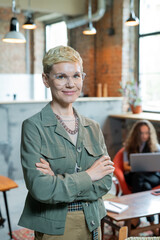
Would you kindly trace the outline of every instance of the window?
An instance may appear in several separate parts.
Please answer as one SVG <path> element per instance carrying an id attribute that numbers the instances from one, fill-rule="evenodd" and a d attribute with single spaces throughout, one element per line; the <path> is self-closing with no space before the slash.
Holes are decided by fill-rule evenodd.
<path id="1" fill-rule="evenodd" d="M 55 47 L 59 45 L 62 45 L 67 46 L 68 41 L 67 30 L 67 26 L 65 22 L 66 21 L 60 21 L 60 22 L 49 24 L 46 25 L 46 52 L 51 48 Z M 50 89 L 46 88 L 45 91 L 45 96 L 47 99 L 51 99 L 51 94 Z"/>
<path id="2" fill-rule="evenodd" d="M 60 21 L 62 22 L 59 22 L 51 24 L 46 25 L 46 51 L 47 51 L 51 48 L 55 47 L 59 45 L 64 45 L 66 46 L 68 41 L 67 34 L 67 27 L 65 21 Z"/>
<path id="3" fill-rule="evenodd" d="M 142 94 L 143 104 L 143 110 L 150 111 L 156 111 L 160 112 L 160 0 L 149 1 L 151 0 L 140 0 L 140 19 L 139 42 L 139 80 Z"/>

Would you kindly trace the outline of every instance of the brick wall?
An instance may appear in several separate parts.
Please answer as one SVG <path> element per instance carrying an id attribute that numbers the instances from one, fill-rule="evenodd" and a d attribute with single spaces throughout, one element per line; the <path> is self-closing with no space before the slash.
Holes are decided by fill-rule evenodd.
<path id="1" fill-rule="evenodd" d="M 82 30 L 87 26 L 85 26 L 70 30 L 71 32 L 70 44 L 81 53 L 81 55 L 84 60 L 84 69 L 87 74 L 86 82 L 85 80 L 84 85 L 84 93 L 90 96 L 96 96 L 97 83 L 107 84 L 108 90 L 108 96 L 120 96 L 120 93 L 118 91 L 119 87 L 119 83 L 122 78 L 122 15 L 123 13 L 122 8 L 123 0 L 114 0 L 113 10 L 111 8 L 107 9 L 106 13 L 100 21 L 93 23 L 97 30 L 97 34 L 93 36 L 86 36 L 82 34 Z M 115 34 L 109 37 L 108 31 L 111 26 L 111 11 L 113 11 L 113 24 L 115 32 Z"/>
<path id="2" fill-rule="evenodd" d="M 26 66 L 25 65 L 25 44 L 15 44 L 5 43 L 1 41 L 0 42 L 0 68 L 0 73 L 24 73 L 25 71 Z M 7 32 L 9 32 L 10 24 L 10 20 L 13 16 L 13 15 L 10 8 L 0 8 L 0 38 L 2 39 Z M 17 18 L 20 24 L 19 25 L 20 32 L 23 34 L 25 34 L 25 32 L 21 27 L 25 20 L 24 16 L 22 14 L 18 14 Z"/>
<path id="3" fill-rule="evenodd" d="M 85 81 L 84 80 L 84 85 L 83 90 L 85 95 L 86 94 L 89 96 L 95 96 L 95 82 L 96 75 L 95 77 L 96 69 L 96 63 L 95 56 L 96 52 L 95 41 L 95 37 L 93 36 L 86 36 L 82 34 L 83 29 L 87 26 L 81 26 L 83 27 L 79 27 L 72 30 L 70 30 L 70 45 L 77 50 L 80 54 L 83 60 L 84 71 L 87 75 Z"/>
<path id="4" fill-rule="evenodd" d="M 135 73 L 136 67 L 135 63 L 136 59 L 135 51 L 137 51 L 135 47 L 135 29 L 128 28 L 123 24 L 129 15 L 129 8 L 130 0 L 114 0 L 113 8 L 108 8 L 103 18 L 98 21 L 93 23 L 97 30 L 97 34 L 93 36 L 86 36 L 81 33 L 86 26 L 82 26 L 68 31 L 69 35 L 69 45 L 79 51 L 84 61 L 84 70 L 87 74 L 86 80 L 84 82 L 84 86 L 83 91 L 85 95 L 92 96 L 96 96 L 97 86 L 98 83 L 107 84 L 108 90 L 108 96 L 121 96 L 118 90 L 120 87 L 120 81 L 127 81 L 130 77 L 130 72 Z M 25 44 L 7 44 L 0 41 L 0 49 L 1 53 L 0 64 L 0 73 L 26 73 L 25 55 Z M 31 56 L 31 73 L 42 73 L 42 60 L 45 48 L 44 27 L 42 23 L 36 23 L 38 26 L 36 30 L 30 34 L 31 36 L 30 52 Z M 9 20 L 12 16 L 11 9 L 4 8 L 0 8 L 0 36 L 2 38 L 9 28 Z M 25 33 L 21 26 L 25 20 L 23 14 L 18 14 L 17 18 L 18 18 L 20 25 L 20 32 Z M 111 26 L 111 16 L 113 13 L 113 25 L 115 34 L 111 36 L 108 34 L 108 30 Z M 96 9 L 96 0 L 94 0 L 93 8 Z"/>
<path id="5" fill-rule="evenodd" d="M 96 96 L 97 83 L 107 84 L 108 90 L 108 96 L 121 96 L 119 90 L 121 81 L 125 82 L 133 77 L 137 80 L 137 45 L 138 27 L 127 27 L 125 24 L 126 19 L 129 17 L 130 7 L 130 0 L 114 0 L 112 7 L 109 7 L 106 12 L 102 19 L 95 23 L 94 24 L 97 30 L 97 34 L 93 36 L 85 36 L 81 33 L 85 26 L 74 29 L 70 31 L 70 45 L 72 46 L 80 52 L 82 57 L 84 60 L 84 69 L 87 74 L 86 82 L 85 80 L 84 85 L 84 94 L 91 96 Z M 115 34 L 110 36 L 108 32 L 111 26 L 111 19 L 113 19 L 113 25 Z M 135 0 L 136 10 L 138 7 L 138 0 Z"/>

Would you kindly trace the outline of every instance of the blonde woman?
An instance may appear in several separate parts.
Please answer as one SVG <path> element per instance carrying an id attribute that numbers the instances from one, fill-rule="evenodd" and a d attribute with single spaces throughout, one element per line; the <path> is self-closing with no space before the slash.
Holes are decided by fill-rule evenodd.
<path id="1" fill-rule="evenodd" d="M 70 47 L 59 46 L 49 50 L 43 58 L 43 72 L 42 76 L 45 86 L 51 90 L 52 97 L 52 101 L 45 106 L 39 113 L 24 121 L 22 129 L 21 156 L 25 182 L 28 189 L 28 193 L 23 213 L 20 219 L 19 224 L 24 227 L 35 230 L 35 240 L 82 240 L 101 239 L 100 228 L 101 219 L 107 214 L 101 197 L 110 190 L 112 182 L 112 174 L 114 170 L 113 163 L 108 155 L 104 140 L 103 135 L 99 126 L 96 122 L 80 115 L 72 105 L 79 96 L 81 92 L 85 75 L 83 71 L 82 59 L 77 51 Z"/>

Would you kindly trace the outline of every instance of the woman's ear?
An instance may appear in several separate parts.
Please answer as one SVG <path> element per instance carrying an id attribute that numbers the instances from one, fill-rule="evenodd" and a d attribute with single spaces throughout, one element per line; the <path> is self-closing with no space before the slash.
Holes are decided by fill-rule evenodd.
<path id="1" fill-rule="evenodd" d="M 49 80 L 46 74 L 44 73 L 42 73 L 42 77 L 44 85 L 48 88 L 50 87 L 49 82 Z"/>

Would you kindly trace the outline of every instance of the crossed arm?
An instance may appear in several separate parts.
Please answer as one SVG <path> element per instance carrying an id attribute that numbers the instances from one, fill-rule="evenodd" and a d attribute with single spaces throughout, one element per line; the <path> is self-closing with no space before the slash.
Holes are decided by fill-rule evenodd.
<path id="1" fill-rule="evenodd" d="M 90 168 L 86 170 L 86 172 L 90 177 L 92 181 L 93 182 L 101 179 L 105 176 L 109 174 L 114 172 L 113 162 L 111 161 L 109 156 L 105 156 L 105 155 L 103 156 L 94 162 L 94 163 Z M 49 163 L 45 160 L 42 158 L 40 158 L 40 162 L 35 164 L 37 165 L 36 166 L 37 170 L 41 171 L 42 173 L 47 174 L 53 176 L 54 176 L 54 172 L 53 171 L 50 167 Z"/>

